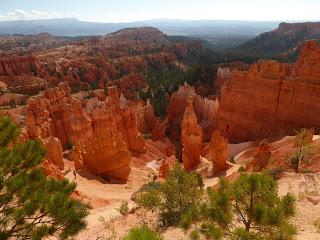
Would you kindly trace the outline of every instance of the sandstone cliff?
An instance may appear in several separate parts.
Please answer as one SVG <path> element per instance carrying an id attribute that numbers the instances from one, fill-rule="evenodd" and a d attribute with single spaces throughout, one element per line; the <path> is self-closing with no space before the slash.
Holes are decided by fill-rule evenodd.
<path id="1" fill-rule="evenodd" d="M 43 74 L 39 62 L 35 56 L 16 56 L 14 57 L 10 57 L 0 58 L 0 81 L 5 83 L 7 86 L 7 91 L 10 92 L 26 94 L 33 94 L 45 89 L 47 86 L 47 81 L 41 78 Z"/>
<path id="2" fill-rule="evenodd" d="M 299 59 L 294 65 L 280 63 L 273 61 L 261 61 L 252 65 L 249 71 L 236 71 L 232 72 L 230 79 L 222 88 L 219 112 L 219 130 L 232 142 L 240 142 L 265 138 L 270 136 L 294 134 L 296 130 L 304 127 L 309 128 L 314 127 L 317 133 L 320 129 L 320 107 L 318 103 L 320 100 L 320 47 L 314 40 L 306 43 L 302 49 Z"/>

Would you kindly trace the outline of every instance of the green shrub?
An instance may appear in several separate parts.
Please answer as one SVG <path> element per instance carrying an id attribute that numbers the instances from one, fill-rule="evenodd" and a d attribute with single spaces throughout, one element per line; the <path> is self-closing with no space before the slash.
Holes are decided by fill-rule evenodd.
<path id="1" fill-rule="evenodd" d="M 176 164 L 168 175 L 165 182 L 160 184 L 158 188 L 152 188 L 144 192 L 140 192 L 135 199 L 139 206 L 158 214 L 159 219 L 159 224 L 165 227 L 172 226 L 176 226 L 180 224 L 186 228 L 191 223 L 190 219 L 197 216 L 197 212 L 201 202 L 203 191 L 203 185 L 202 178 L 196 173 L 186 173 L 180 164 Z"/>
<path id="2" fill-rule="evenodd" d="M 125 216 L 129 214 L 129 210 L 128 203 L 127 201 L 123 201 L 120 206 L 118 210 L 121 215 Z"/>
<path id="3" fill-rule="evenodd" d="M 191 230 L 190 236 L 190 240 L 200 240 L 200 235 L 198 231 L 197 230 L 193 230 L 192 232 Z"/>
<path id="4" fill-rule="evenodd" d="M 209 199 L 206 211 L 204 211 L 204 217 L 209 221 L 205 228 L 210 235 L 215 234 L 217 240 L 222 238 L 217 237 L 222 233 L 223 236 L 241 240 L 252 239 L 284 239 L 288 240 L 293 239 L 296 232 L 294 226 L 289 222 L 289 218 L 293 216 L 295 212 L 295 200 L 292 194 L 288 194 L 280 198 L 277 194 L 277 183 L 270 175 L 264 173 L 260 174 L 251 174 L 253 175 L 242 174 L 237 181 L 231 184 L 222 179 L 220 183 L 221 187 L 218 191 L 208 190 Z M 233 222 L 237 222 L 236 226 Z"/>
<path id="5" fill-rule="evenodd" d="M 298 173 L 300 169 L 301 164 L 304 163 L 308 163 L 310 156 L 313 152 L 313 147 L 311 141 L 310 143 L 310 138 L 312 138 L 314 133 L 314 129 L 302 129 L 296 133 L 294 140 L 295 145 L 298 149 L 293 153 L 288 156 L 288 161 L 296 172 Z"/>
<path id="6" fill-rule="evenodd" d="M 280 178 L 284 171 L 284 168 L 280 167 L 275 167 L 277 168 L 273 168 L 269 170 L 268 169 L 268 173 L 276 180 L 280 179 Z"/>
<path id="7" fill-rule="evenodd" d="M 127 236 L 124 237 L 123 240 L 163 240 L 163 238 L 158 234 L 154 231 L 147 227 L 148 226 L 142 225 L 144 226 L 136 227 L 132 228 Z"/>

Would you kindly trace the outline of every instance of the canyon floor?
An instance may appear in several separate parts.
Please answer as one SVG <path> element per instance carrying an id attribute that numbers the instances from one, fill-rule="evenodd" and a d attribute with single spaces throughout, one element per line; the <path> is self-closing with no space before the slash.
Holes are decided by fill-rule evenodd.
<path id="1" fill-rule="evenodd" d="M 155 143 L 149 141 L 147 145 L 147 151 L 144 155 L 136 156 L 131 166 L 132 170 L 127 184 L 113 184 L 84 170 L 78 172 L 75 178 L 73 171 L 73 162 L 66 163 L 65 175 L 69 180 L 77 183 L 77 189 L 92 207 L 87 218 L 88 227 L 73 239 L 75 240 L 106 240 L 115 240 L 120 239 L 133 227 L 143 223 L 156 227 L 156 223 L 154 218 L 142 210 L 137 208 L 132 199 L 133 194 L 141 188 L 145 184 L 151 181 L 153 177 L 158 172 L 148 167 L 146 163 L 156 159 L 162 153 L 155 148 Z M 296 214 L 292 221 L 296 225 L 298 233 L 297 240 L 316 240 L 320 239 L 320 234 L 314 226 L 314 221 L 319 218 L 320 208 L 320 173 L 310 173 L 300 174 L 285 172 L 278 182 L 279 187 L 278 192 L 280 196 L 284 195 L 289 192 L 295 195 L 297 202 Z M 177 228 L 170 228 L 161 233 L 165 240 L 185 240 L 189 239 L 189 233 Z M 130 211 L 130 215 L 122 216 L 118 210 L 123 202 L 128 202 Z M 226 175 L 231 177 L 237 174 L 240 165 L 235 164 L 227 171 Z M 218 183 L 218 178 L 209 178 L 204 180 L 205 187 L 212 187 Z M 244 147 L 240 147 L 244 145 L 250 146 L 250 144 L 241 144 L 231 146 L 231 151 L 238 151 Z"/>

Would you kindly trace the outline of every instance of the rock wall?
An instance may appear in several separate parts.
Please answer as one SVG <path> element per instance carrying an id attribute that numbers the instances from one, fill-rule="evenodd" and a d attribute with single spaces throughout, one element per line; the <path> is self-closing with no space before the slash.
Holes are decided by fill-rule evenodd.
<path id="1" fill-rule="evenodd" d="M 14 56 L 16 57 L 0 58 L 0 81 L 5 83 L 7 86 L 7 91 L 10 92 L 25 94 L 34 94 L 45 89 L 47 86 L 47 81 L 41 78 L 42 74 L 41 68 L 37 59 L 33 56 Z"/>
<path id="2" fill-rule="evenodd" d="M 314 127 L 317 133 L 320 129 L 320 105 L 318 104 L 320 100 L 320 47 L 314 40 L 306 43 L 302 49 L 299 59 L 294 65 L 286 64 L 268 60 L 259 62 L 250 66 L 250 71 L 233 71 L 230 80 L 222 87 L 219 111 L 219 130 L 232 142 L 242 142 L 252 140 L 261 139 L 272 136 L 294 134 L 296 130 L 304 127 L 309 128 Z"/>
<path id="3" fill-rule="evenodd" d="M 29 75 L 37 76 L 39 68 L 39 63 L 35 56 L 20 56 L 22 57 L 15 56 L 17 57 L 0 58 L 0 76 L 26 75 L 31 76 Z"/>

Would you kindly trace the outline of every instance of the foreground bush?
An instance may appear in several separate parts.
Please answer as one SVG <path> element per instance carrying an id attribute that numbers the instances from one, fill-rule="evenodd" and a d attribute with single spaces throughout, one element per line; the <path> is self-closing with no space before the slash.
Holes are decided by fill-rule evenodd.
<path id="1" fill-rule="evenodd" d="M 60 239 L 66 239 L 75 235 L 87 225 L 84 219 L 87 215 L 87 209 L 77 201 L 71 199 L 70 196 L 75 189 L 76 185 L 70 183 L 66 180 L 59 181 L 51 178 L 47 178 L 40 166 L 43 161 L 45 153 L 39 141 L 28 141 L 20 143 L 14 143 L 19 133 L 15 125 L 11 122 L 9 118 L 0 118 L 0 239 L 41 239 L 48 236 L 56 237 Z"/>
<path id="2" fill-rule="evenodd" d="M 295 199 L 290 193 L 280 198 L 277 194 L 277 184 L 273 178 L 265 173 L 262 174 L 248 175 L 242 174 L 236 182 L 230 184 L 223 180 L 221 182 L 221 187 L 218 191 L 208 190 L 209 200 L 203 214 L 208 221 L 202 225 L 202 232 L 210 239 L 221 239 L 225 237 L 232 239 L 247 240 L 255 239 L 256 240 L 288 240 L 293 239 L 295 232 L 295 227 L 289 223 L 289 218 L 293 216 L 295 211 Z"/>
<path id="3" fill-rule="evenodd" d="M 203 183 L 201 177 L 195 173 L 186 173 L 180 164 L 176 164 L 169 173 L 165 182 L 154 188 L 148 188 L 147 191 L 139 193 L 136 199 L 139 206 L 158 214 L 160 225 L 166 227 L 180 225 L 186 225 L 199 214 L 198 214 L 203 192 Z"/>
<path id="4" fill-rule="evenodd" d="M 312 140 L 314 133 L 314 129 L 301 129 L 301 130 L 297 132 L 294 138 L 294 143 L 297 148 L 297 150 L 290 155 L 288 157 L 289 162 L 297 174 L 299 172 L 301 164 L 304 163 L 308 163 L 310 156 L 313 152 Z"/>
<path id="5" fill-rule="evenodd" d="M 144 226 L 136 227 L 132 228 L 127 236 L 124 237 L 123 240 L 163 240 L 163 238 L 154 231 L 148 228 L 147 226 L 143 225 Z"/>

